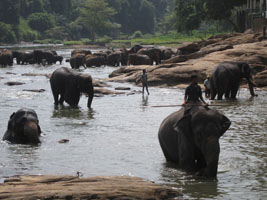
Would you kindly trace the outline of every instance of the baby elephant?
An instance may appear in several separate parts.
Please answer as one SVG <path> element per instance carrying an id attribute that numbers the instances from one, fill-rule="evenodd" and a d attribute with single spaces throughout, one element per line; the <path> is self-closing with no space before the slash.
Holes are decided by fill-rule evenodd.
<path id="1" fill-rule="evenodd" d="M 39 139 L 41 131 L 39 124 L 39 121 L 37 115 L 35 111 L 31 109 L 21 109 L 12 114 L 8 122 L 8 127 L 3 137 L 3 140 L 5 140 L 9 141 L 13 143 L 24 144 L 36 144 L 41 143 L 40 139 Z"/>
<path id="2" fill-rule="evenodd" d="M 87 105 L 90 109 L 91 108 L 91 104 L 94 96 L 94 90 L 93 86 L 92 77 L 89 75 L 78 73 L 70 69 L 65 67 L 61 67 L 53 72 L 50 79 L 50 83 L 52 91 L 54 97 L 55 105 L 61 104 L 62 105 L 64 101 L 68 103 L 71 106 L 77 106 L 79 102 L 81 94 L 81 93 L 85 93 L 88 94 L 88 101 Z M 59 96 L 60 94 L 60 98 L 59 100 Z"/>

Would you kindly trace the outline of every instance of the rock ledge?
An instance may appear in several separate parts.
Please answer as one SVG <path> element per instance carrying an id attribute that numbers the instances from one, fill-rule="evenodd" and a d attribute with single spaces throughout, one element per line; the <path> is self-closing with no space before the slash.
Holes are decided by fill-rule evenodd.
<path id="1" fill-rule="evenodd" d="M 69 199 L 67 200 L 76 199 L 109 199 L 116 200 L 121 199 L 134 200 L 139 199 L 137 200 L 145 199 L 143 200 L 177 199 L 182 196 L 181 192 L 179 190 L 166 186 L 156 184 L 139 178 L 126 176 L 114 177 L 102 177 L 80 178 L 72 176 L 49 176 L 21 176 L 5 179 L 4 183 L 0 184 L 0 199 L 24 200 L 25 199 L 29 200 L 44 199 Z"/>

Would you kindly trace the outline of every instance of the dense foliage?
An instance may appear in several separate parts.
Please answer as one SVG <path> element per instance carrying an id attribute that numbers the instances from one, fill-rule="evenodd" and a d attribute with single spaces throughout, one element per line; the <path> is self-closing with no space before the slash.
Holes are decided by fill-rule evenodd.
<path id="1" fill-rule="evenodd" d="M 94 41 L 98 38 L 106 38 L 127 39 L 133 37 L 150 35 L 158 32 L 166 34 L 171 31 L 176 30 L 190 34 L 194 30 L 199 28 L 202 23 L 210 20 L 227 21 L 234 27 L 234 21 L 231 19 L 234 7 L 247 3 L 243 0 L 224 0 L 220 1 L 208 0 L 0 0 L 0 43 L 10 43 L 20 41 L 28 41 L 49 39 L 60 40 L 87 40 Z M 137 31 L 138 35 L 134 35 Z"/>

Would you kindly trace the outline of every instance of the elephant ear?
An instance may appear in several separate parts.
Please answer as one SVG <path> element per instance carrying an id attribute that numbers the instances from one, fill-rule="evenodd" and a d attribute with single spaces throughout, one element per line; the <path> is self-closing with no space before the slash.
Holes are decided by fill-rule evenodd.
<path id="1" fill-rule="evenodd" d="M 222 115 L 222 125 L 221 123 L 222 127 L 222 131 L 221 136 L 228 130 L 231 124 L 231 122 L 226 116 Z"/>
<path id="2" fill-rule="evenodd" d="M 190 114 L 183 116 L 179 121 L 175 123 L 174 128 L 175 131 L 183 134 L 187 137 L 188 137 L 191 132 L 191 123 L 192 115 Z"/>

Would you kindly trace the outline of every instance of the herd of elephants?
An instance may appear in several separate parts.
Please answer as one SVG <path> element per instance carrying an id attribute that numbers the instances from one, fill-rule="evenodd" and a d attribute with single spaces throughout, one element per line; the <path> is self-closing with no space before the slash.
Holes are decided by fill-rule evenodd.
<path id="1" fill-rule="evenodd" d="M 220 151 L 219 138 L 229 129 L 231 122 L 227 117 L 217 111 L 206 106 L 185 104 L 180 110 L 170 115 L 161 123 L 158 134 L 158 139 L 166 160 L 172 162 L 177 163 L 180 168 L 193 172 L 197 175 L 216 178 Z M 91 108 L 94 92 L 93 81 L 90 75 L 75 71 L 81 66 L 87 67 L 109 65 L 109 66 L 142 65 L 147 65 L 160 64 L 162 60 L 172 57 L 175 53 L 169 48 L 164 49 L 154 48 L 144 48 L 139 45 L 137 45 L 128 50 L 124 48 L 120 50 L 110 50 L 93 53 L 88 50 L 74 50 L 71 54 L 71 58 L 65 61 L 70 63 L 72 69 L 65 67 L 60 67 L 53 72 L 50 78 L 50 83 L 55 105 L 62 104 L 64 101 L 75 108 L 78 104 L 82 93 L 86 93 L 88 96 L 87 108 Z M 235 99 L 242 79 L 247 79 L 251 95 L 255 97 L 254 88 L 255 84 L 253 83 L 250 66 L 246 63 L 242 62 L 223 62 L 214 68 L 210 78 L 211 88 L 211 100 L 216 98 L 220 100 L 224 97 L 226 98 Z M 2 138 L 12 143 L 29 144 L 37 144 L 41 143 L 40 137 L 41 131 L 37 114 L 34 110 L 27 108 L 23 108 L 11 114 L 8 124 L 7 130 Z M 17 64 L 52 64 L 58 62 L 62 63 L 63 57 L 58 55 L 55 51 L 46 51 L 36 50 L 29 52 L 2 50 L 0 53 L 0 66 L 4 67 L 13 64 L 13 59 L 15 59 Z"/>

